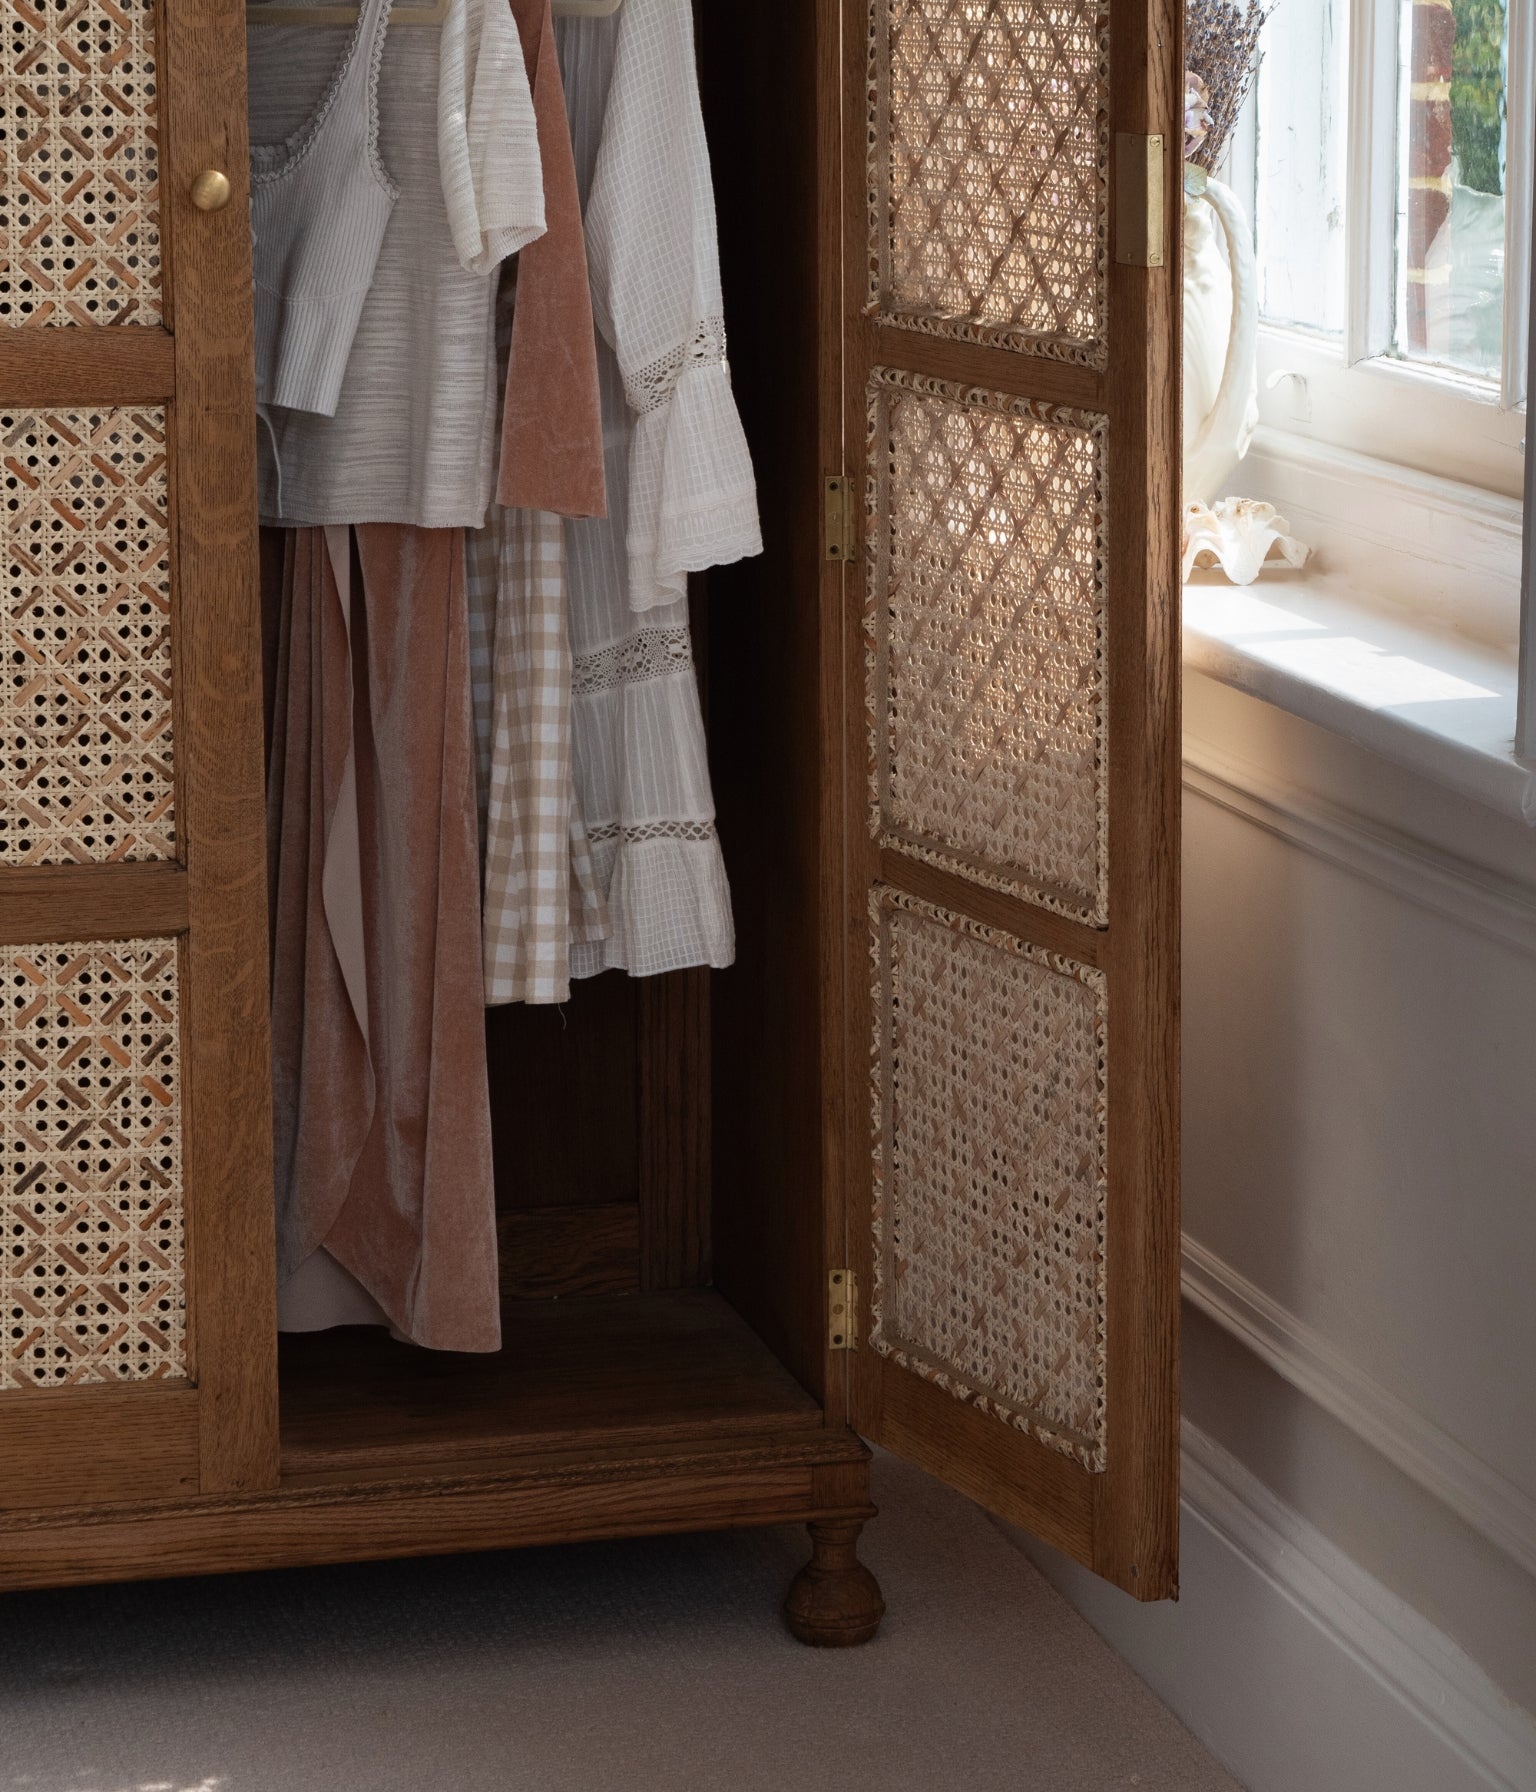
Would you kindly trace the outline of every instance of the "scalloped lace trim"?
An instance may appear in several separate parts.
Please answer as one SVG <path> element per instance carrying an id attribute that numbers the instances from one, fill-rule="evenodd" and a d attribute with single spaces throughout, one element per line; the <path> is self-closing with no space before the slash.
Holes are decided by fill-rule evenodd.
<path id="1" fill-rule="evenodd" d="M 644 414 L 661 408 L 669 402 L 683 373 L 697 367 L 725 362 L 726 356 L 726 337 L 723 317 L 713 316 L 700 321 L 691 341 L 672 350 L 624 377 L 626 396 L 633 412 Z"/>
<path id="2" fill-rule="evenodd" d="M 357 20 L 315 109 L 294 131 L 276 144 L 250 144 L 250 178 L 252 186 L 269 185 L 287 176 L 311 152 L 353 66 L 367 22 L 367 0 L 363 0 Z M 393 1 L 384 0 L 370 49 L 367 85 L 367 154 L 371 169 L 386 190 L 398 199 L 400 190 L 384 166 L 379 150 L 380 128 L 378 90 Z"/>
<path id="3" fill-rule="evenodd" d="M 379 149 L 380 117 L 378 94 L 383 59 L 394 0 L 384 0 L 383 12 L 370 55 L 367 90 L 368 118 L 367 151 L 369 162 L 379 180 L 398 199 L 401 190 L 389 174 Z"/>
<path id="4" fill-rule="evenodd" d="M 625 685 L 671 676 L 693 668 L 689 628 L 681 626 L 640 630 L 623 641 L 586 656 L 577 656 L 573 661 L 572 696 L 589 695 Z"/>

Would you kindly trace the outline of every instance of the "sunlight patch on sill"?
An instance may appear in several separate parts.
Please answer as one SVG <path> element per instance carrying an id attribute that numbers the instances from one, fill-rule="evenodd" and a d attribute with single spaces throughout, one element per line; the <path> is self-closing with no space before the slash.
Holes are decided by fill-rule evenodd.
<path id="1" fill-rule="evenodd" d="M 1536 823 L 1536 799 L 1531 772 L 1513 754 L 1516 672 L 1513 656 L 1430 625 L 1399 607 L 1369 605 L 1310 568 L 1302 572 L 1263 576 L 1263 592 L 1235 589 L 1211 575 L 1198 576 L 1184 588 L 1184 658 L 1189 667 L 1345 736 L 1502 812 Z"/>

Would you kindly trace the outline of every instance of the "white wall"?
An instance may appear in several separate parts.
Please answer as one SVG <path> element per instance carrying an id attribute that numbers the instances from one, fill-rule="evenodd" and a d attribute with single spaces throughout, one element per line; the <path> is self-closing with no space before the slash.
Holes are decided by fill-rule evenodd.
<path id="1" fill-rule="evenodd" d="M 1442 1743 L 1480 1785 L 1535 1785 L 1536 1675 L 1536 836 L 1282 713 L 1194 675 L 1186 691 L 1185 894 L 1185 1412 L 1191 1446 L 1183 1608 L 1152 1619 L 1051 1564 L 1053 1573 L 1171 1700 L 1256 1785 L 1310 1792 L 1408 1784 L 1402 1773 L 1362 1779 L 1360 1748 L 1385 1771 L 1392 1754 L 1371 1725 L 1409 1724 L 1398 1739 L 1432 1786 L 1459 1784 L 1433 1753 Z M 1292 1630 L 1318 1588 L 1337 1582 L 1337 1596 L 1373 1637 L 1417 1636 L 1412 1669 L 1385 1669 L 1366 1649 L 1364 1678 L 1346 1673 L 1331 1619 Z M 1346 1715 L 1342 1727 L 1319 1717 L 1318 1754 L 1290 1752 L 1307 1699 Z M 1224 1529 L 1199 1497 L 1249 1515 Z M 1260 1721 L 1274 1705 L 1296 1704 L 1279 1732 Z M 1292 1657 L 1313 1649 L 1314 1687 Z M 1249 1736 L 1255 1759 L 1234 1755 L 1232 1736 Z"/>

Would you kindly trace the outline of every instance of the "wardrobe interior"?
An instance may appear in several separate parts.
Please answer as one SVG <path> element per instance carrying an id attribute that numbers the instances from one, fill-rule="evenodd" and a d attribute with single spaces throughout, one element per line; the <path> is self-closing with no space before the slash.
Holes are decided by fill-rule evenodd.
<path id="1" fill-rule="evenodd" d="M 827 1270 L 843 1258 L 841 1197 L 829 1197 L 824 1140 L 836 1134 L 841 1066 L 835 1032 L 839 925 L 822 907 L 844 826 L 838 769 L 827 746 L 844 730 L 846 702 L 824 648 L 819 369 L 840 303 L 832 271 L 818 267 L 818 206 L 837 211 L 836 181 L 818 168 L 815 6 L 808 0 L 776 5 L 699 0 L 695 12 L 700 85 L 712 159 L 731 377 L 756 472 L 764 553 L 691 579 L 690 600 L 718 820 L 737 928 L 735 964 L 639 979 L 614 970 L 575 983 L 564 1005 L 492 1007 L 486 1017 L 503 1311 L 503 1349 L 491 1356 L 416 1349 L 368 1326 L 281 1336 L 279 1351 L 284 1482 L 347 1476 L 404 1460 L 449 1466 L 509 1450 L 823 1424 Z"/>

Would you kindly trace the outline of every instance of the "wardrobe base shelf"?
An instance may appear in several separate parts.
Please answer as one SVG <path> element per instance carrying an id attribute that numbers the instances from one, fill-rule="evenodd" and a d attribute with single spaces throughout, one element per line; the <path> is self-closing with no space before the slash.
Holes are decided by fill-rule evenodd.
<path id="1" fill-rule="evenodd" d="M 312 1483 L 374 1471 L 423 1473 L 573 1449 L 584 1455 L 630 1445 L 673 1444 L 822 1428 L 822 1410 L 720 1295 L 706 1288 L 657 1293 L 508 1302 L 503 1313 L 503 1350 L 492 1356 L 468 1356 L 424 1351 L 396 1342 L 380 1329 L 359 1327 L 283 1338 L 281 1344 L 282 1478 Z"/>

